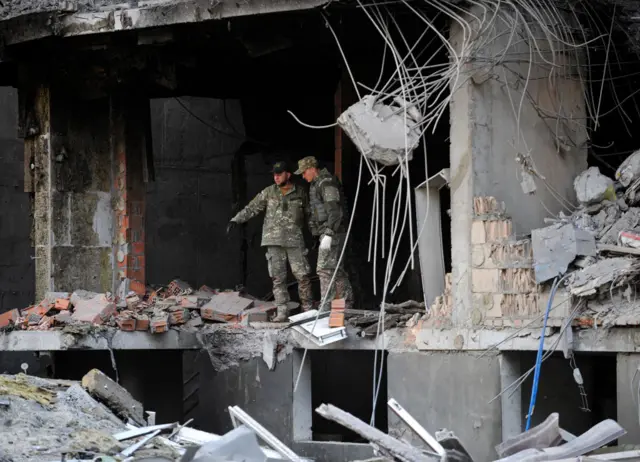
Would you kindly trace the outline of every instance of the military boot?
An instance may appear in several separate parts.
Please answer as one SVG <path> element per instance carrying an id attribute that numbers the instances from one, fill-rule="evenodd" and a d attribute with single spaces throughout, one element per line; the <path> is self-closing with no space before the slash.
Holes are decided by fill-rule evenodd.
<path id="1" fill-rule="evenodd" d="M 289 310 L 287 306 L 286 305 L 282 305 L 277 307 L 277 314 L 275 318 L 274 318 L 272 322 L 286 322 L 288 319 Z"/>

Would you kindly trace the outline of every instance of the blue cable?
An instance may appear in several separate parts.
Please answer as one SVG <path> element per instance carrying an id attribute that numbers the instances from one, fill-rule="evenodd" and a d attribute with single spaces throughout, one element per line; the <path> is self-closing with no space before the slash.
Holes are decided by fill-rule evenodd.
<path id="1" fill-rule="evenodd" d="M 555 293 L 559 284 L 558 276 L 556 277 L 553 283 L 549 299 L 545 313 L 538 351 L 536 359 L 532 390 L 527 418 L 525 431 L 530 430 L 531 421 L 535 406 L 539 382 L 542 361 L 542 357 L 544 346 L 545 333 L 548 319 Z"/>

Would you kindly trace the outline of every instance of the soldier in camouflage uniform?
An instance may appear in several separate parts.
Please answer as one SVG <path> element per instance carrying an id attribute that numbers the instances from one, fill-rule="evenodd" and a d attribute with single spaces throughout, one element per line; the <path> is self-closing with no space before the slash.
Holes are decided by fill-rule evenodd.
<path id="1" fill-rule="evenodd" d="M 290 170 L 284 162 L 274 164 L 273 173 L 275 184 L 264 189 L 241 211 L 230 220 L 227 233 L 236 225 L 247 221 L 266 209 L 261 245 L 267 248 L 266 256 L 268 264 L 269 274 L 273 282 L 273 291 L 277 308 L 277 316 L 273 321 L 278 322 L 286 321 L 288 317 L 287 303 L 290 299 L 287 287 L 287 260 L 290 265 L 294 276 L 298 282 L 298 288 L 302 309 L 306 311 L 312 307 L 313 301 L 310 273 L 310 266 L 307 260 L 302 228 L 308 215 L 308 197 L 304 189 L 296 186 L 292 183 Z"/>
<path id="2" fill-rule="evenodd" d="M 309 200 L 310 205 L 309 226 L 313 236 L 319 238 L 319 248 L 317 266 L 317 273 L 320 279 L 322 298 L 326 303 L 319 309 L 326 310 L 333 298 L 344 298 L 346 308 L 351 308 L 353 304 L 353 293 L 349 279 L 344 267 L 344 256 L 339 266 L 337 264 L 346 241 L 346 230 L 348 222 L 348 214 L 345 197 L 338 179 L 325 169 L 319 169 L 317 160 L 312 156 L 304 158 L 298 162 L 298 169 L 295 174 L 301 174 L 306 181 L 310 183 Z M 336 272 L 334 283 L 329 287 L 334 272 Z"/>

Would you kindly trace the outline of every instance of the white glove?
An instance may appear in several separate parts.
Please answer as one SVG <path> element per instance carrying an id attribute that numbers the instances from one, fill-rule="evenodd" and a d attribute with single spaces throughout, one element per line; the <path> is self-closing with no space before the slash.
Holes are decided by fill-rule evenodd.
<path id="1" fill-rule="evenodd" d="M 319 248 L 322 250 L 326 250 L 330 249 L 332 240 L 331 236 L 325 235 L 323 235 L 320 240 L 320 243 Z"/>

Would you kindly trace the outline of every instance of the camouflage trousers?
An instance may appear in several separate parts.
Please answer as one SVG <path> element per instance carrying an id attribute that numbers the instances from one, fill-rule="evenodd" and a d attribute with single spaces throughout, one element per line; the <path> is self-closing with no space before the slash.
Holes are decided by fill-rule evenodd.
<path id="1" fill-rule="evenodd" d="M 320 308 L 321 311 L 330 309 L 330 305 L 331 301 L 337 298 L 344 298 L 346 309 L 352 308 L 353 304 L 353 291 L 347 274 L 344 268 L 344 260 L 346 256 L 346 251 L 339 267 L 337 265 L 346 237 L 343 233 L 332 237 L 331 245 L 329 249 L 319 249 L 316 271 L 320 281 L 321 293 L 321 300 L 326 300 L 325 305 Z M 334 271 L 336 274 L 333 284 L 329 287 Z"/>
<path id="2" fill-rule="evenodd" d="M 273 290 L 276 306 L 285 306 L 290 299 L 287 284 L 287 261 L 289 262 L 292 272 L 298 283 L 298 290 L 302 308 L 306 310 L 311 308 L 313 303 L 313 297 L 310 276 L 310 267 L 306 255 L 306 249 L 299 247 L 268 246 L 266 255 L 268 266 L 269 274 L 273 282 Z"/>

